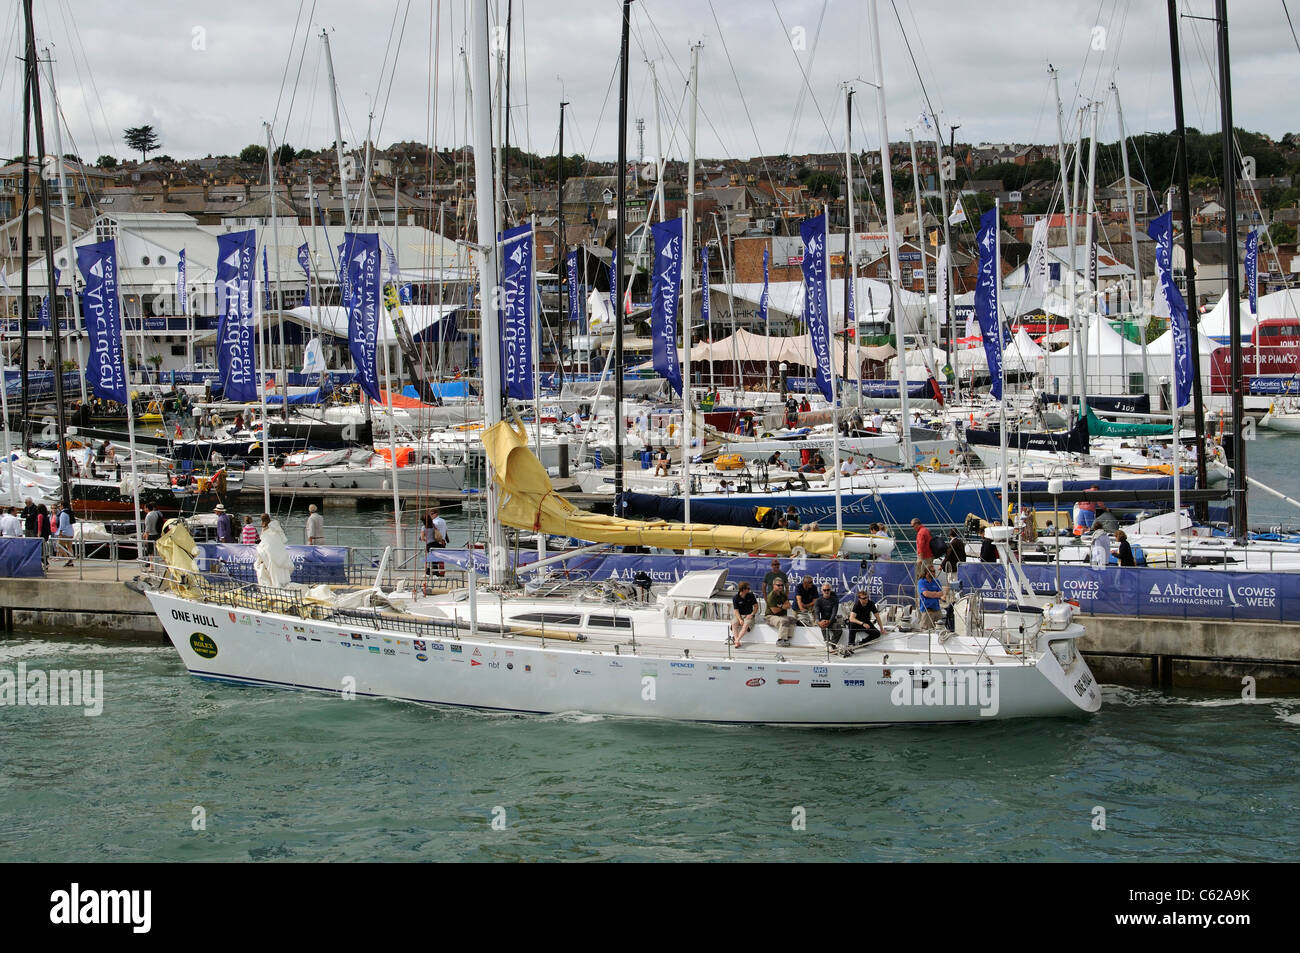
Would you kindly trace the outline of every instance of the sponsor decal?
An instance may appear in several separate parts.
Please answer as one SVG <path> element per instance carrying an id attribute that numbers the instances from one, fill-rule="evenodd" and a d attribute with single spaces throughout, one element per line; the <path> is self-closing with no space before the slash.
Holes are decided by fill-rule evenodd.
<path id="1" fill-rule="evenodd" d="M 507 662 L 506 665 L 507 670 L 513 670 L 513 663 L 511 662 Z"/>
<path id="2" fill-rule="evenodd" d="M 525 664 L 524 669 L 525 672 L 531 672 L 532 668 L 530 664 Z"/>
<path id="3" fill-rule="evenodd" d="M 456 644 L 452 644 L 449 650 L 454 654 L 459 654 L 463 653 L 463 646 Z"/>
<path id="4" fill-rule="evenodd" d="M 426 651 L 426 645 L 424 641 L 418 640 L 413 640 L 413 647 L 418 651 Z"/>
<path id="5" fill-rule="evenodd" d="M 369 646 L 369 652 L 375 654 L 380 654 L 382 649 L 378 646 Z"/>
<path id="6" fill-rule="evenodd" d="M 308 640 L 307 636 L 303 635 L 299 635 L 295 638 L 300 641 L 306 641 Z"/>
<path id="7" fill-rule="evenodd" d="M 388 656 L 394 656 L 397 654 L 396 649 L 386 648 L 383 651 L 383 655 Z"/>
<path id="8" fill-rule="evenodd" d="M 233 623 L 237 622 L 237 615 L 233 612 L 228 612 L 228 616 L 231 622 Z"/>
<path id="9" fill-rule="evenodd" d="M 423 662 L 428 660 L 428 656 L 423 653 L 417 653 L 415 657 L 419 661 Z"/>
<path id="10" fill-rule="evenodd" d="M 573 670 L 573 674 L 583 676 L 589 676 L 593 673 L 589 670 L 575 668 Z"/>
<path id="11" fill-rule="evenodd" d="M 831 684 L 827 681 L 813 681 L 810 683 L 810 687 L 815 688 L 830 688 Z"/>
<path id="12" fill-rule="evenodd" d="M 194 632 L 190 638 L 190 645 L 195 654 L 202 658 L 209 659 L 214 658 L 218 653 L 218 648 L 216 644 L 207 634 L 200 632 Z"/>
<path id="13" fill-rule="evenodd" d="M 796 685 L 800 684 L 800 679 L 778 678 L 776 683 L 779 685 Z"/>
<path id="14" fill-rule="evenodd" d="M 482 654 L 479 648 L 475 647 L 472 653 L 473 656 L 481 656 Z"/>
<path id="15" fill-rule="evenodd" d="M 760 677 L 755 677 L 747 680 L 745 684 L 749 687 L 758 687 L 765 684 L 765 679 Z"/>
<path id="16" fill-rule="evenodd" d="M 431 648 L 436 651 L 443 651 L 447 648 L 443 643 L 437 642 L 432 642 Z"/>
<path id="17" fill-rule="evenodd" d="M 865 687 L 865 679 L 844 679 L 843 684 L 848 687 Z"/>
<path id="18" fill-rule="evenodd" d="M 484 663 L 476 659 L 470 658 L 471 667 L 480 666 Z"/>
<path id="19" fill-rule="evenodd" d="M 359 641 L 363 639 L 362 635 L 354 633 L 350 636 L 352 640 L 356 640 Z"/>

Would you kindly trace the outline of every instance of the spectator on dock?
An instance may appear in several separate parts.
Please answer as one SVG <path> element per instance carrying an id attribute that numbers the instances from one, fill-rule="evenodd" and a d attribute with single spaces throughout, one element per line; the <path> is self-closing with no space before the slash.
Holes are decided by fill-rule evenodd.
<path id="1" fill-rule="evenodd" d="M 1118 562 L 1121 567 L 1136 567 L 1136 562 L 1132 547 L 1128 540 L 1126 533 L 1122 530 L 1116 530 L 1115 537 L 1118 542 Z"/>
<path id="2" fill-rule="evenodd" d="M 259 533 L 257 528 L 253 522 L 253 517 L 245 514 L 240 539 L 241 543 L 247 545 L 255 545 L 259 540 Z"/>
<path id="3" fill-rule="evenodd" d="M 145 517 L 143 525 L 144 545 L 144 556 L 152 556 L 155 549 L 156 542 L 160 538 L 164 522 L 162 511 L 149 503 L 144 503 Z"/>
<path id="4" fill-rule="evenodd" d="M 34 537 L 38 535 L 37 530 L 37 506 L 30 497 L 26 499 L 24 507 L 19 511 L 19 515 L 23 522 L 24 528 L 24 535 L 28 537 Z"/>
<path id="5" fill-rule="evenodd" d="M 305 540 L 307 545 L 323 545 L 325 541 L 323 518 L 318 511 L 316 504 L 310 504 L 305 530 Z"/>
<path id="6" fill-rule="evenodd" d="M 1110 537 L 1105 530 L 1098 530 L 1092 542 L 1091 561 L 1092 568 L 1105 568 L 1111 559 L 1110 544 Z"/>
<path id="7" fill-rule="evenodd" d="M 16 507 L 10 506 L 4 512 L 3 516 L 0 516 L 0 535 L 7 537 L 21 537 L 23 534 L 23 526 L 22 521 L 18 516 L 18 511 Z"/>
<path id="8" fill-rule="evenodd" d="M 66 558 L 65 566 L 70 567 L 74 565 L 72 545 L 74 518 L 70 509 L 60 504 L 56 504 L 55 527 L 57 554 Z"/>
<path id="9" fill-rule="evenodd" d="M 668 450 L 662 446 L 656 451 L 654 459 L 655 463 L 655 476 L 668 476 L 670 465 Z"/>
<path id="10" fill-rule="evenodd" d="M 235 530 L 233 518 L 226 510 L 224 504 L 218 504 L 214 510 L 217 516 L 216 525 L 217 542 L 222 543 L 235 543 Z"/>

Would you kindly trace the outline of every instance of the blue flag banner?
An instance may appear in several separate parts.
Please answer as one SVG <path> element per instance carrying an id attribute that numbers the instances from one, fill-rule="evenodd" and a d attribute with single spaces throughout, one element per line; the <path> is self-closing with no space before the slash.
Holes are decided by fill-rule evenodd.
<path id="1" fill-rule="evenodd" d="M 532 399 L 534 395 L 532 348 L 532 317 L 534 308 L 533 279 L 534 237 L 531 224 L 526 224 L 499 235 L 503 255 L 501 310 L 502 376 L 507 398 Z"/>
<path id="2" fill-rule="evenodd" d="M 616 245 L 612 251 L 611 262 L 609 269 L 609 280 L 610 284 L 609 297 L 613 318 L 615 320 L 621 320 L 617 300 L 617 284 L 616 275 L 618 250 Z"/>
<path id="3" fill-rule="evenodd" d="M 759 320 L 766 328 L 769 318 L 769 250 L 765 248 L 763 256 L 763 288 L 760 299 L 759 306 Z"/>
<path id="4" fill-rule="evenodd" d="M 1249 302 L 1249 310 L 1252 315 L 1257 314 L 1258 246 L 1258 229 L 1252 229 L 1247 236 L 1245 243 L 1244 270 Z"/>
<path id="5" fill-rule="evenodd" d="M 404 283 L 399 286 L 399 300 L 402 305 L 411 305 L 413 302 L 413 287 L 411 283 Z"/>
<path id="6" fill-rule="evenodd" d="M 677 349 L 680 286 L 682 278 L 683 248 L 683 223 L 681 218 L 673 218 L 652 226 L 655 254 L 652 290 L 651 330 L 653 366 L 656 372 L 669 381 L 675 391 L 680 395 L 683 387 Z"/>
<path id="7" fill-rule="evenodd" d="M 184 315 L 188 313 L 187 265 L 186 252 L 185 248 L 180 248 L 177 265 L 177 302 L 179 314 Z"/>
<path id="8" fill-rule="evenodd" d="M 807 327 L 816 364 L 816 379 L 819 390 L 828 401 L 834 401 L 834 383 L 827 281 L 826 222 L 824 213 L 801 222 L 801 236 L 804 246 L 802 269 L 804 284 L 804 322 Z"/>
<path id="9" fill-rule="evenodd" d="M 377 367 L 377 343 L 379 335 L 380 296 L 379 237 L 375 234 L 345 232 L 342 256 L 346 274 L 349 349 L 357 369 L 356 378 L 363 391 L 375 402 L 381 401 Z"/>
<path id="10" fill-rule="evenodd" d="M 709 251 L 708 246 L 701 246 L 700 251 L 702 266 L 701 289 L 702 302 L 701 307 L 701 316 L 711 343 L 712 341 L 711 314 L 709 284 Z"/>
<path id="11" fill-rule="evenodd" d="M 269 277 L 269 271 L 267 247 L 263 245 L 263 276 L 264 298 L 263 305 L 264 311 L 270 311 L 272 307 L 271 290 L 271 285 Z"/>
<path id="12" fill-rule="evenodd" d="M 578 273 L 577 250 L 568 253 L 566 260 L 569 322 L 582 324 L 582 295 L 578 280 Z"/>
<path id="13" fill-rule="evenodd" d="M 1001 400 L 1003 395 L 1003 338 L 999 314 L 1000 265 L 997 260 L 996 248 L 998 225 L 997 208 L 982 214 L 977 240 L 978 248 L 978 268 L 974 302 L 992 382 L 991 393 L 995 400 Z"/>
<path id="14" fill-rule="evenodd" d="M 1173 343 L 1173 364 L 1176 406 L 1182 407 L 1191 401 L 1193 380 L 1191 346 L 1191 331 L 1185 302 L 1173 279 L 1172 270 L 1172 212 L 1167 212 L 1151 221 L 1147 232 L 1155 242 L 1155 254 L 1158 282 L 1169 312 Z"/>
<path id="15" fill-rule="evenodd" d="M 384 255 L 385 268 L 390 280 L 397 284 L 400 280 L 400 274 L 396 254 L 391 245 L 385 240 L 381 239 Z"/>
<path id="16" fill-rule="evenodd" d="M 38 317 L 38 327 L 43 328 L 47 328 L 51 327 L 51 320 L 50 299 L 47 293 L 42 299 Z M 61 280 L 61 270 L 56 266 L 54 270 L 55 284 L 57 290 Z"/>
<path id="17" fill-rule="evenodd" d="M 310 306 L 310 288 L 311 276 L 309 244 L 305 242 L 297 248 L 297 260 L 305 275 L 307 280 L 307 284 L 303 299 L 302 306 Z"/>
<path id="18" fill-rule="evenodd" d="M 215 283 L 218 301 L 218 364 L 225 400 L 250 401 L 257 399 L 256 368 L 254 337 L 255 230 L 228 233 L 218 236 L 218 258 Z"/>
<path id="19" fill-rule="evenodd" d="M 125 405 L 129 398 L 122 337 L 115 242 L 110 240 L 77 247 L 77 265 L 86 284 L 83 297 L 84 315 L 89 338 L 88 378 L 95 396 Z"/>

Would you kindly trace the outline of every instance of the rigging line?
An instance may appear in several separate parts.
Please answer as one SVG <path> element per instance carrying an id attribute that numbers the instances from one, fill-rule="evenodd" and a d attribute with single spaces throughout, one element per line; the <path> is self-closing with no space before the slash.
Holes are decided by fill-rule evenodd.
<path id="1" fill-rule="evenodd" d="M 797 132 L 800 114 L 802 112 L 805 90 L 817 111 L 829 139 L 835 141 L 815 95 L 812 91 L 810 78 L 792 45 L 792 52 L 804 82 L 804 87 L 796 104 L 790 134 L 787 140 L 786 152 L 790 152 Z M 821 29 L 828 3 L 824 0 L 816 31 L 816 36 L 810 58 L 815 58 L 816 49 L 821 37 Z M 776 4 L 775 0 L 771 0 L 773 9 L 781 25 L 783 34 L 788 36 L 789 32 Z"/>
<path id="2" fill-rule="evenodd" d="M 300 84 L 302 68 L 308 43 L 311 39 L 311 24 L 314 19 L 314 13 L 316 6 L 316 0 L 313 0 L 311 9 L 309 13 L 304 33 L 302 52 L 300 53 L 298 66 L 295 75 L 294 85 L 286 115 L 284 129 L 287 138 L 290 120 L 292 116 L 297 94 Z M 279 104 L 277 104 L 275 116 L 278 116 Z M 271 123 L 275 123 L 274 117 Z"/>
<path id="3" fill-rule="evenodd" d="M 1285 0 L 1281 0 L 1283 9 L 1295 44 L 1299 53 L 1300 51 L 1300 39 L 1297 39 L 1296 32 Z"/>
<path id="4" fill-rule="evenodd" d="M 302 13 L 305 0 L 299 0 L 294 29 L 289 46 L 290 53 L 286 58 L 282 75 L 281 84 L 271 122 L 274 126 L 278 119 L 279 109 L 282 101 L 289 68 L 292 62 L 292 52 L 296 44 L 298 30 L 302 20 Z"/>
<path id="5" fill-rule="evenodd" d="M 99 108 L 110 144 L 115 144 L 115 138 L 112 132 L 112 126 L 109 122 L 105 108 L 91 69 L 84 43 L 81 38 L 79 27 L 76 17 L 72 15 L 69 7 L 68 14 L 72 36 L 74 40 L 73 54 L 74 60 L 74 68 L 76 68 L 76 52 L 80 50 L 82 62 L 85 66 L 87 79 Z M 77 68 L 78 82 L 82 82 L 80 70 Z M 96 136 L 96 147 L 99 148 Z"/>
<path id="6" fill-rule="evenodd" d="M 931 103 L 927 87 L 922 76 L 907 33 L 903 25 L 897 6 L 896 0 L 890 0 L 893 9 L 910 59 L 917 77 L 929 113 L 934 119 L 937 126 L 938 118 Z"/>
<path id="7" fill-rule="evenodd" d="M 379 124 L 374 135 L 378 137 L 383 128 L 390 99 L 396 76 L 398 61 L 407 23 L 409 16 L 411 0 L 406 0 L 406 8 L 403 17 L 401 27 L 398 33 L 396 46 L 393 52 L 393 65 L 389 75 L 387 92 L 385 93 L 384 104 L 381 112 Z"/>

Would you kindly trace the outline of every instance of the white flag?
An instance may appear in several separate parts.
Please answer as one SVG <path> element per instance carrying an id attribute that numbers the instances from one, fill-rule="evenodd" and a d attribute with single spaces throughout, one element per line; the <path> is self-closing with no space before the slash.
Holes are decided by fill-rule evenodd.
<path id="1" fill-rule="evenodd" d="M 304 348 L 304 360 L 302 374 L 313 374 L 321 372 L 326 369 L 322 346 L 318 337 L 312 337 Z"/>
<path id="2" fill-rule="evenodd" d="M 961 196 L 959 195 L 955 205 L 949 217 L 949 224 L 955 224 L 965 221 L 966 217 L 962 202 Z"/>
<path id="3" fill-rule="evenodd" d="M 1047 290 L 1047 251 L 1048 219 L 1044 217 L 1038 220 L 1034 226 L 1030 253 L 1026 265 L 1026 283 L 1030 289 L 1042 292 Z"/>

